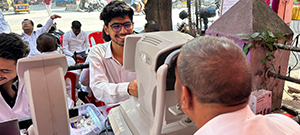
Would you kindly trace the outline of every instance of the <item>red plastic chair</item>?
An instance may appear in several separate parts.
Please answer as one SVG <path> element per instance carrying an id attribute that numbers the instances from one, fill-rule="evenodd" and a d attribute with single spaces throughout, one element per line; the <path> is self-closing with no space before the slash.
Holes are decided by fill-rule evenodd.
<path id="1" fill-rule="evenodd" d="M 76 106 L 76 99 L 75 95 L 76 89 L 76 77 L 75 73 L 68 71 L 67 72 L 65 76 L 64 75 L 65 81 L 68 77 L 71 81 L 71 98 L 74 102 L 74 106 Z"/>
<path id="2" fill-rule="evenodd" d="M 63 49 L 62 46 L 63 48 L 63 36 L 65 35 L 61 35 L 59 38 L 59 39 L 61 46 L 61 50 L 64 55 Z"/>
<path id="3" fill-rule="evenodd" d="M 91 38 L 93 38 L 96 44 L 103 43 L 104 43 L 104 41 L 102 37 L 102 31 L 95 31 L 97 32 L 93 32 L 89 34 L 88 39 L 89 39 L 90 47 L 92 47 Z"/>
<path id="4" fill-rule="evenodd" d="M 61 46 L 62 48 L 63 46 L 63 36 L 65 35 L 61 35 L 59 38 L 59 39 Z"/>

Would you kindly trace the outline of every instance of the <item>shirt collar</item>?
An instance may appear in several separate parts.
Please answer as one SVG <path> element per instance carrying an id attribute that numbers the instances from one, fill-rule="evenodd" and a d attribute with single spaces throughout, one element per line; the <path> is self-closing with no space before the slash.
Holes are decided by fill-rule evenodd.
<path id="1" fill-rule="evenodd" d="M 28 36 L 35 35 L 36 31 L 33 31 L 31 35 L 29 35 L 24 32 L 21 33 L 23 34 L 19 35 L 22 37 L 26 35 Z"/>
<path id="2" fill-rule="evenodd" d="M 44 52 L 41 54 L 60 54 L 56 51 L 52 51 L 50 52 Z"/>
<path id="3" fill-rule="evenodd" d="M 112 58 L 112 54 L 111 49 L 112 44 L 111 41 L 107 43 L 107 49 L 105 54 L 105 58 L 108 59 L 108 58 Z"/>
<path id="4" fill-rule="evenodd" d="M 71 31 L 72 35 L 77 37 L 77 36 L 81 35 L 82 31 L 80 31 L 80 33 L 76 36 L 74 32 L 73 31 L 72 29 Z"/>
<path id="5" fill-rule="evenodd" d="M 233 123 L 235 123 L 246 120 L 248 118 L 255 116 L 251 110 L 248 104 L 247 106 L 240 110 L 233 112 L 222 114 L 215 117 L 209 121 L 197 131 L 194 135 L 197 134 L 213 133 L 216 129 L 216 127 L 223 127 L 225 125 L 229 125 Z"/>

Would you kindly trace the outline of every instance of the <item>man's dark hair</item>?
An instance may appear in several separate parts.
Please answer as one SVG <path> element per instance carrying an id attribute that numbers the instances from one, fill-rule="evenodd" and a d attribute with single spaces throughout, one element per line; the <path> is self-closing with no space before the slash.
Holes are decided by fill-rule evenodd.
<path id="1" fill-rule="evenodd" d="M 160 31 L 160 28 L 158 24 L 154 21 L 149 21 L 145 24 L 144 28 L 144 32 L 151 32 Z"/>
<path id="2" fill-rule="evenodd" d="M 24 42 L 19 35 L 18 35 L 14 33 L 6 34 L 7 33 L 3 33 L 1 34 L 0 35 L 0 57 L 4 59 L 13 60 L 16 62 L 17 62 L 17 60 L 26 56 L 26 47 L 27 47 Z"/>
<path id="3" fill-rule="evenodd" d="M 34 26 L 34 24 L 32 20 L 28 19 L 24 19 L 22 22 L 23 23 L 25 21 L 30 21 L 32 26 Z"/>
<path id="4" fill-rule="evenodd" d="M 201 103 L 214 103 L 223 104 L 229 106 L 233 106 L 245 103 L 247 103 L 252 89 L 252 79 L 251 70 L 246 57 L 240 47 L 230 40 L 225 38 L 215 37 L 207 36 L 209 37 L 199 37 L 185 44 L 181 49 L 181 56 L 178 65 L 178 71 L 179 75 L 182 85 L 186 86 L 197 99 Z"/>
<path id="5" fill-rule="evenodd" d="M 37 39 L 36 43 L 37 45 L 37 49 L 41 52 L 48 52 L 55 51 L 57 48 L 57 39 L 52 34 L 48 33 L 44 33 L 40 35 Z"/>
<path id="6" fill-rule="evenodd" d="M 134 12 L 132 8 L 124 2 L 122 1 L 112 1 L 106 5 L 102 11 L 102 13 L 100 15 L 100 20 L 103 20 L 105 25 L 108 26 L 108 24 L 113 18 L 120 17 L 125 18 L 125 16 L 128 16 L 132 22 L 133 18 L 133 16 Z"/>
<path id="7" fill-rule="evenodd" d="M 105 33 L 107 32 L 104 31 L 104 27 L 102 31 L 102 36 L 103 40 L 107 42 L 111 40 L 111 37 Z"/>
<path id="8" fill-rule="evenodd" d="M 72 22 L 72 28 L 76 29 L 80 29 L 82 25 L 81 24 L 79 21 L 76 20 Z"/>

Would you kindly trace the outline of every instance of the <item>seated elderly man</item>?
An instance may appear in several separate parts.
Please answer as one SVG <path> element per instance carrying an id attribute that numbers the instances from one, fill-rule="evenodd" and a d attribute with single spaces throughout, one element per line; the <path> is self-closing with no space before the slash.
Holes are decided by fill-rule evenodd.
<path id="1" fill-rule="evenodd" d="M 42 33 L 37 39 L 37 50 L 38 50 L 43 54 L 60 54 L 57 51 L 58 43 L 57 45 L 56 38 L 54 36 L 49 33 Z M 67 79 L 66 82 L 66 87 L 68 99 L 69 108 L 72 107 L 73 107 L 74 103 L 72 102 L 71 95 L 71 83 L 70 79 Z M 66 56 L 67 61 L 68 65 L 74 65 L 76 63 L 72 57 L 68 56 Z M 72 72 L 76 74 L 77 80 L 76 84 L 77 84 L 80 72 L 80 70 L 74 70 L 70 72 Z M 75 94 L 77 100 L 77 93 L 78 95 L 77 91 Z"/>
<path id="2" fill-rule="evenodd" d="M 252 79 L 250 67 L 246 58 L 241 48 L 226 38 L 208 37 L 199 37 L 189 42 L 183 46 L 177 60 L 177 66 L 175 69 L 176 81 L 174 86 L 177 99 L 183 112 L 194 121 L 198 128 L 198 130 L 194 135 L 280 135 L 300 135 L 300 126 L 293 120 L 281 114 L 258 115 L 254 115 L 248 106 L 248 102 L 252 87 Z"/>

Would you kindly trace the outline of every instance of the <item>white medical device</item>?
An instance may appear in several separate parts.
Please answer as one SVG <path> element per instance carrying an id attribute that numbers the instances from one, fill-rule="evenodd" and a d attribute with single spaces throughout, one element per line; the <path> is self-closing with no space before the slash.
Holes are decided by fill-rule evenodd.
<path id="1" fill-rule="evenodd" d="M 119 107 L 113 108 L 110 112 L 108 116 L 114 132 L 117 135 L 128 135 L 132 134 L 137 135 L 156 135 L 165 134 L 172 135 L 193 134 L 197 129 L 196 125 L 191 121 L 178 109 L 174 107 L 177 103 L 174 90 L 175 76 L 174 70 L 176 61 L 171 53 L 176 50 L 177 50 L 188 41 L 194 39 L 190 35 L 178 32 L 171 31 L 169 32 L 157 32 L 132 35 L 127 36 L 125 40 L 124 53 L 124 67 L 126 70 L 135 71 L 138 85 L 138 98 L 132 97 L 121 103 Z"/>
<path id="2" fill-rule="evenodd" d="M 68 67 L 66 59 L 63 54 L 41 54 L 43 55 L 38 55 L 20 59 L 17 64 L 17 72 L 19 77 L 21 81 L 25 83 L 28 97 L 34 130 L 35 135 L 70 135 L 69 117 L 67 104 L 66 91 L 64 77 Z"/>

